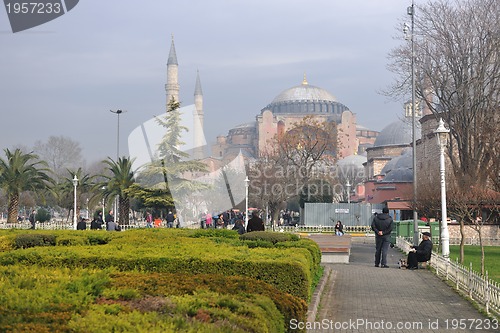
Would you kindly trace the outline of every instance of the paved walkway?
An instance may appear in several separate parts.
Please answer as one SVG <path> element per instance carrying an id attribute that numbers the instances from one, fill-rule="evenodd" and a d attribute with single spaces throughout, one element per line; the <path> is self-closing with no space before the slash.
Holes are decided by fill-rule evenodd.
<path id="1" fill-rule="evenodd" d="M 308 329 L 316 325 L 317 329 L 309 329 L 307 332 L 499 332 L 500 328 L 495 329 L 491 328 L 492 322 L 482 315 L 466 300 L 459 295 L 430 271 L 423 269 L 413 271 L 398 268 L 398 260 L 405 256 L 396 249 L 390 249 L 388 256 L 388 264 L 390 268 L 374 268 L 374 239 L 367 237 L 352 238 L 350 264 L 325 264 L 326 269 L 332 269 L 330 277 L 327 281 L 321 294 L 321 299 L 316 318 L 313 322 L 307 322 Z"/>

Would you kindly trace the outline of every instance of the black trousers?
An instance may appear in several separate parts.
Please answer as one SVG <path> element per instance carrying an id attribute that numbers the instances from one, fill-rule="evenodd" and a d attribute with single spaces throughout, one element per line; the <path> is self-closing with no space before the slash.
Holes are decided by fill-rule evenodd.
<path id="1" fill-rule="evenodd" d="M 407 267 L 410 268 L 418 268 L 418 262 L 424 262 L 428 261 L 426 257 L 424 255 L 415 253 L 416 252 L 409 252 L 408 254 Z"/>
<path id="2" fill-rule="evenodd" d="M 389 234 L 384 236 L 376 236 L 376 244 L 375 261 L 375 265 L 377 265 L 381 264 L 382 266 L 387 265 L 387 254 L 390 244 L 390 238 Z"/>

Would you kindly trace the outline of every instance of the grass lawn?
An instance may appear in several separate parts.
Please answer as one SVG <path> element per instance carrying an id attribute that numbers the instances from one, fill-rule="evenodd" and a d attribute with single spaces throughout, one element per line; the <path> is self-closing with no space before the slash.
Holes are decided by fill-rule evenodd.
<path id="1" fill-rule="evenodd" d="M 500 283 L 500 246 L 484 246 L 485 254 L 485 269 L 488 273 L 489 277 L 490 278 Z M 464 252 L 465 256 L 464 265 L 469 268 L 469 263 L 472 262 L 472 269 L 477 272 L 480 272 L 481 268 L 481 250 L 479 246 L 470 246 L 466 245 L 464 248 Z M 459 257 L 459 246 L 450 246 L 450 260 L 456 261 Z"/>

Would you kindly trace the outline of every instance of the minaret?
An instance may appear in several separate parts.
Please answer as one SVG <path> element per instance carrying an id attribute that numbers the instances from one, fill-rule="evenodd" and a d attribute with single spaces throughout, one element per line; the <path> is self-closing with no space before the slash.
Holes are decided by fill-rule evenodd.
<path id="1" fill-rule="evenodd" d="M 167 63 L 167 83 L 165 84 L 166 96 L 167 112 L 168 110 L 168 104 L 173 97 L 175 101 L 179 102 L 179 95 L 178 72 L 178 65 L 176 53 L 175 48 L 173 34 L 171 44 L 169 55 Z"/>
<path id="2" fill-rule="evenodd" d="M 199 74 L 198 70 L 196 80 L 194 95 L 195 112 L 194 117 L 195 121 L 194 128 L 194 140 L 196 148 L 194 154 L 194 159 L 202 159 L 203 157 L 203 133 L 204 120 L 203 103 L 203 96 Z"/>

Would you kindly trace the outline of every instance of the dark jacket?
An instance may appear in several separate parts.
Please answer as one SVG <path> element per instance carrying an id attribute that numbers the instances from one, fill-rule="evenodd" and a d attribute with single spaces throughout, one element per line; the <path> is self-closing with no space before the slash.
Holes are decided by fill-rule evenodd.
<path id="1" fill-rule="evenodd" d="M 96 230 L 101 229 L 103 224 L 102 220 L 98 219 L 95 219 L 91 221 L 90 228 L 92 230 Z"/>
<path id="2" fill-rule="evenodd" d="M 377 237 L 387 236 L 390 235 L 393 228 L 393 220 L 391 216 L 386 213 L 382 213 L 377 215 L 373 219 L 371 227 Z M 379 231 L 382 231 L 382 235 L 379 235 Z"/>
<path id="3" fill-rule="evenodd" d="M 413 247 L 416 249 L 416 253 L 419 259 L 418 261 L 429 261 L 431 258 L 432 250 L 433 246 L 431 240 L 427 239 L 429 240 L 423 240 L 417 247 Z"/>
<path id="4" fill-rule="evenodd" d="M 245 228 L 243 224 L 235 224 L 232 229 L 233 230 L 237 230 L 238 234 L 240 234 L 240 235 L 245 233 Z"/>
<path id="5" fill-rule="evenodd" d="M 87 226 L 85 221 L 79 221 L 77 224 L 77 228 L 75 229 L 80 230 L 86 230 Z"/>
<path id="6" fill-rule="evenodd" d="M 264 231 L 265 229 L 264 224 L 262 219 L 256 216 L 252 216 L 252 217 L 248 222 L 247 228 L 247 232 L 258 231 Z"/>

